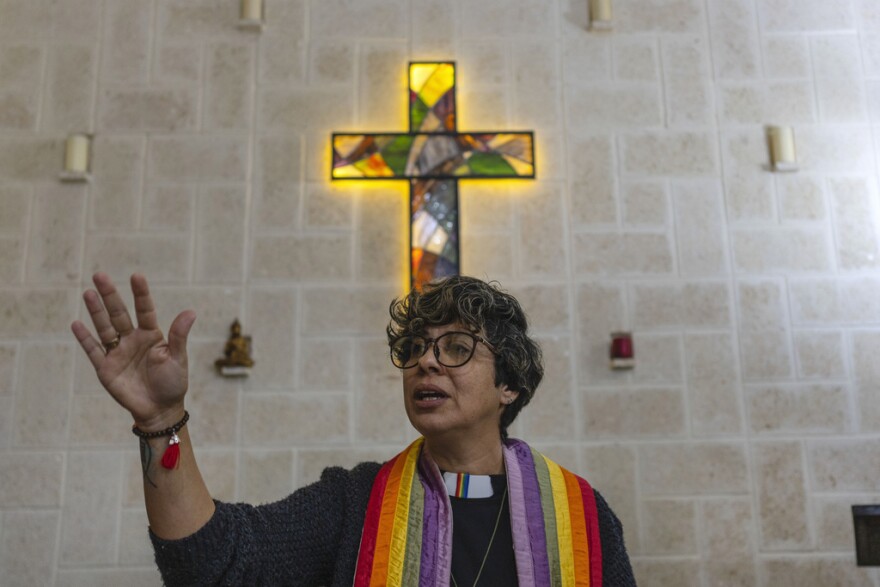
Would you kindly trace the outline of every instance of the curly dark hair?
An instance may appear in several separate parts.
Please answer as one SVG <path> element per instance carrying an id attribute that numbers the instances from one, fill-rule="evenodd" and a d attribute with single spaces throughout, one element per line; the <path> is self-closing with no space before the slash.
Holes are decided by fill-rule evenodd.
<path id="1" fill-rule="evenodd" d="M 542 354 L 539 344 L 527 335 L 527 318 L 517 299 L 502 290 L 497 282 L 485 282 L 476 278 L 458 275 L 427 283 L 421 291 L 413 290 L 407 296 L 393 300 L 389 308 L 391 320 L 386 330 L 389 343 L 401 336 L 422 334 L 428 326 L 438 326 L 459 322 L 476 332 L 481 332 L 495 348 L 495 386 L 505 384 L 510 390 L 518 392 L 516 399 L 504 408 L 500 422 L 500 432 L 503 439 L 508 437 L 507 429 L 519 413 L 531 400 L 543 376 Z"/>

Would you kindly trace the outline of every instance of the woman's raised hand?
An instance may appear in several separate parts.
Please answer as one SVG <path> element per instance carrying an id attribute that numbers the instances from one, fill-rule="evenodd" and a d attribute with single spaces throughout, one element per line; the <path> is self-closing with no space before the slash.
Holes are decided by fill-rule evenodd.
<path id="1" fill-rule="evenodd" d="M 70 327 L 95 369 L 99 380 L 114 399 L 131 413 L 137 426 L 144 431 L 161 430 L 179 421 L 183 413 L 184 397 L 188 388 L 186 341 L 195 319 L 195 313 L 191 311 L 181 312 L 170 325 L 167 342 L 159 328 L 154 305 L 145 276 L 138 274 L 132 275 L 131 280 L 137 323 L 135 328 L 124 302 L 107 274 L 97 273 L 92 277 L 97 290 L 87 290 L 83 296 L 97 335 L 97 340 L 81 321 L 74 321 Z"/>

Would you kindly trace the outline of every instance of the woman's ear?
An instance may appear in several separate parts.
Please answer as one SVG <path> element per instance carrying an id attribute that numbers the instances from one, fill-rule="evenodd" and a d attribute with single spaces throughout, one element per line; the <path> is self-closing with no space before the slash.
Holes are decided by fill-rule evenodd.
<path id="1" fill-rule="evenodd" d="M 501 402 L 505 405 L 510 405 L 515 401 L 518 396 L 519 392 L 517 391 L 511 390 L 504 384 L 501 388 Z"/>

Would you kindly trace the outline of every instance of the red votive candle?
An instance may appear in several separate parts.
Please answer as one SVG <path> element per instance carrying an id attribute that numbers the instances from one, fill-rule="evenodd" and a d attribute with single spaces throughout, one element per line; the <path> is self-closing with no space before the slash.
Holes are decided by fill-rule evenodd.
<path id="1" fill-rule="evenodd" d="M 615 332 L 611 334 L 612 341 L 610 347 L 610 353 L 611 367 L 614 369 L 630 369 L 634 367 L 634 350 L 631 332 Z"/>

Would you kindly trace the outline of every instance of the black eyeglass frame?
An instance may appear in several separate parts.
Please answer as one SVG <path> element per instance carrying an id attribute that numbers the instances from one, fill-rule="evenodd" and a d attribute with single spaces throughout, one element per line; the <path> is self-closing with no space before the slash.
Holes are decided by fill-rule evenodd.
<path id="1" fill-rule="evenodd" d="M 482 343 L 497 357 L 498 352 L 494 346 L 483 337 L 472 332 L 462 331 L 448 331 L 435 338 L 431 338 L 419 335 L 403 335 L 396 338 L 389 343 L 389 351 L 392 364 L 397 368 L 402 370 L 412 368 L 418 365 L 419 361 L 432 345 L 435 358 L 439 364 L 447 368 L 457 368 L 465 365 L 472 359 L 476 351 L 478 341 Z M 475 342 L 467 359 L 463 362 L 454 366 L 447 365 L 440 360 L 440 351 L 436 341 L 453 334 L 469 336 Z M 425 341 L 424 351 L 417 357 L 412 365 L 402 367 L 396 364 L 394 358 L 394 347 L 397 342 L 406 338 L 414 339 L 419 338 Z"/>

